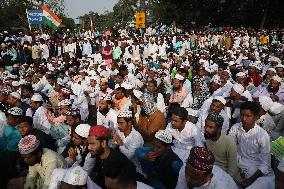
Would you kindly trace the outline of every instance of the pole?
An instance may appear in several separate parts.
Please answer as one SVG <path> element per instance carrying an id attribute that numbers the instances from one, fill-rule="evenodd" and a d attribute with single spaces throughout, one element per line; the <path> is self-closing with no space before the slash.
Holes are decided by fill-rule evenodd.
<path id="1" fill-rule="evenodd" d="M 29 19 L 28 12 L 27 8 L 26 10 L 27 18 L 29 26 L 29 30 L 31 31 L 31 25 Z"/>

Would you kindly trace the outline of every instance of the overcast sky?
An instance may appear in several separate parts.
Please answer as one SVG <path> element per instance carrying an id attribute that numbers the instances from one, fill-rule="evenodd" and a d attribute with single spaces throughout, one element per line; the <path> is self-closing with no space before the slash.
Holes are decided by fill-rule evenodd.
<path id="1" fill-rule="evenodd" d="M 65 11 L 68 17 L 75 18 L 89 12 L 90 11 L 97 12 L 100 14 L 104 13 L 107 10 L 111 11 L 112 10 L 114 5 L 119 1 L 117 0 L 65 0 L 66 11 Z"/>

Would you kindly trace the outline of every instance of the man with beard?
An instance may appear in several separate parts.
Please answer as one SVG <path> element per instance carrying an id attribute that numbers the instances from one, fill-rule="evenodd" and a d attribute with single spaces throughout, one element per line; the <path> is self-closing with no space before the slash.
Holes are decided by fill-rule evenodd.
<path id="1" fill-rule="evenodd" d="M 59 168 L 66 168 L 66 164 L 63 157 L 57 153 L 49 149 L 43 148 L 39 140 L 37 140 L 36 136 L 32 135 L 28 135 L 20 140 L 19 145 L 18 143 L 19 150 L 24 162 L 29 166 L 28 175 L 27 175 L 24 188 L 39 188 L 46 189 L 49 187 L 52 173 L 54 169 Z"/>
<path id="2" fill-rule="evenodd" d="M 174 79 L 172 85 L 173 92 L 170 97 L 169 103 L 177 103 L 181 105 L 186 98 L 186 97 L 188 94 L 187 88 L 183 85 L 185 78 L 179 74 L 176 74 Z"/>
<path id="3" fill-rule="evenodd" d="M 98 125 L 102 125 L 108 128 L 117 128 L 117 118 L 118 114 L 115 110 L 111 108 L 112 102 L 111 96 L 109 95 L 107 95 L 99 101 L 99 110 L 97 113 L 97 123 Z"/>
<path id="4" fill-rule="evenodd" d="M 180 169 L 179 176 L 177 184 L 176 189 L 193 189 L 191 188 L 198 189 L 224 189 L 229 187 L 231 189 L 236 189 L 238 188 L 236 184 L 229 174 L 228 174 L 220 168 L 214 164 L 215 161 L 213 153 L 207 149 L 203 147 L 194 147 L 190 150 L 190 154 L 185 165 Z"/>
<path id="5" fill-rule="evenodd" d="M 94 171 L 96 176 L 95 181 L 96 185 L 97 184 L 104 189 L 106 188 L 105 183 L 105 172 L 104 168 L 111 167 L 113 160 L 118 158 L 122 159 L 127 162 L 132 163 L 128 158 L 119 151 L 110 149 L 108 145 L 109 141 L 111 137 L 111 133 L 109 129 L 103 126 L 99 125 L 95 126 L 92 126 L 89 132 L 88 141 L 88 149 L 92 156 L 92 157 L 96 157 L 96 161 Z"/>
<path id="6" fill-rule="evenodd" d="M 279 103 L 284 104 L 284 89 L 281 85 L 282 79 L 278 76 L 273 76 L 268 86 L 269 87 L 261 88 L 252 95 L 255 96 L 270 96 L 270 97 L 274 102 L 278 102 Z"/>
<path id="7" fill-rule="evenodd" d="M 226 135 L 221 132 L 222 131 L 222 127 L 224 120 L 222 116 L 218 114 L 220 113 L 210 112 L 212 113 L 209 113 L 205 121 L 205 129 L 204 136 L 206 140 L 206 145 L 209 150 L 213 153 L 215 159 L 215 163 L 214 164 L 218 166 L 229 174 L 234 180 L 239 182 L 240 180 L 240 174 L 238 170 L 237 163 L 237 149 L 236 145 L 231 137 Z"/>

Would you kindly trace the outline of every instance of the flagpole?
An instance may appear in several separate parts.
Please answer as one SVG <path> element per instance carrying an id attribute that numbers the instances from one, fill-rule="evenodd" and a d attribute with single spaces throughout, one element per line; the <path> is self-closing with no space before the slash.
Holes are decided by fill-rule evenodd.
<path id="1" fill-rule="evenodd" d="M 26 10 L 27 18 L 29 26 L 29 30 L 31 31 L 31 25 L 29 19 L 28 12 L 27 8 Z"/>

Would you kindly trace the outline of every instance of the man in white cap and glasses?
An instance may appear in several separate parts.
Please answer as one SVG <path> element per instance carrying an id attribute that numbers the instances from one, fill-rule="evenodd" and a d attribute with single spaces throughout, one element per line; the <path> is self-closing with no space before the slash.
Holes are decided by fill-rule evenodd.
<path id="1" fill-rule="evenodd" d="M 42 105 L 44 105 L 44 101 L 41 95 L 39 94 L 34 94 L 31 99 L 30 105 L 32 110 L 34 111 L 33 117 L 33 121 L 34 127 L 39 129 L 47 134 L 51 133 L 50 132 L 51 125 L 47 118 L 46 113 L 47 113 L 47 109 Z"/>
<path id="2" fill-rule="evenodd" d="M 120 151 L 129 159 L 135 164 L 138 169 L 137 171 L 141 171 L 139 169 L 140 167 L 134 155 L 135 152 L 137 148 L 143 147 L 144 143 L 143 138 L 140 133 L 133 128 L 134 121 L 133 118 L 132 111 L 120 111 L 117 117 L 117 128 L 113 131 L 112 136 Z"/>
<path id="3" fill-rule="evenodd" d="M 155 135 L 155 139 L 154 139 L 151 147 L 144 147 L 136 150 L 136 156 L 141 164 L 143 172 L 147 175 L 147 179 L 151 181 L 150 185 L 155 188 L 165 188 L 172 189 L 176 187 L 178 176 L 179 171 L 183 164 L 182 160 L 174 153 L 171 147 L 173 141 L 171 132 L 168 130 L 159 130 Z"/>
<path id="4" fill-rule="evenodd" d="M 71 141 L 66 147 L 62 154 L 66 161 L 69 167 L 76 165 L 80 165 L 88 174 L 90 174 L 95 164 L 95 158 L 91 157 L 91 155 L 88 150 L 88 145 L 87 138 L 89 134 L 89 131 L 91 126 L 87 124 L 79 124 L 75 129 L 73 133 L 72 131 Z"/>
<path id="5" fill-rule="evenodd" d="M 19 151 L 24 161 L 29 167 L 29 168 L 25 183 L 24 188 L 39 188 L 46 189 L 49 187 L 53 170 L 57 168 L 66 168 L 66 164 L 63 157 L 57 153 L 51 150 L 42 147 L 39 140 L 33 135 L 28 135 L 20 140 L 19 145 L 18 143 Z"/>

